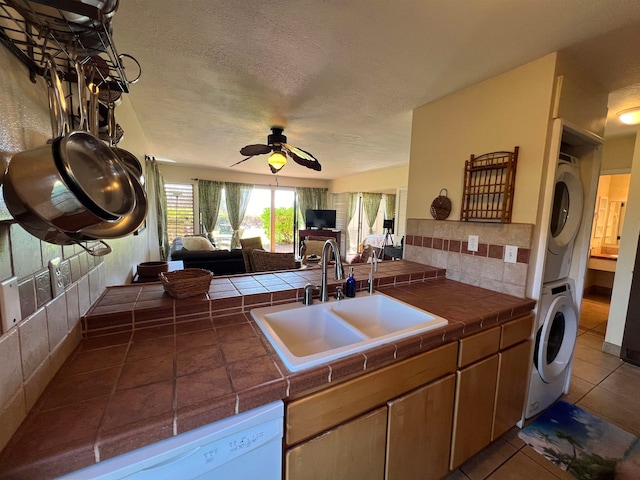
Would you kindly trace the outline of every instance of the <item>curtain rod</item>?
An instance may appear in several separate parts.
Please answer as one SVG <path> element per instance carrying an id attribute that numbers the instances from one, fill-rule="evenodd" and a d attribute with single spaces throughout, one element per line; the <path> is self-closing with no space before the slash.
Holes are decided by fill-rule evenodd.
<path id="1" fill-rule="evenodd" d="M 277 179 L 276 180 L 275 186 L 274 184 L 253 184 L 254 186 L 263 187 L 271 187 L 290 188 L 294 189 L 298 187 L 293 186 L 279 185 Z M 194 181 L 205 180 L 207 179 L 191 178 Z M 223 181 L 219 183 L 246 183 L 244 182 L 225 182 Z M 311 187 L 314 188 L 324 188 L 322 187 Z M 304 188 L 309 188 L 307 187 L 301 187 Z M 211 181 L 213 180 L 209 180 L 207 181 Z"/>

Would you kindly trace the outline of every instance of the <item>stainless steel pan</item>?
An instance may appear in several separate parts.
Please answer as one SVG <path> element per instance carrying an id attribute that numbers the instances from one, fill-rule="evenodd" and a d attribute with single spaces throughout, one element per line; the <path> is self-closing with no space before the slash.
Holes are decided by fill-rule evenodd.
<path id="1" fill-rule="evenodd" d="M 18 222 L 35 231 L 42 231 L 42 221 L 61 232 L 78 232 L 83 228 L 99 224 L 106 221 L 117 221 L 134 209 L 136 201 L 134 189 L 128 171 L 111 149 L 90 133 L 79 131 L 68 133 L 68 129 L 65 100 L 53 60 L 47 59 L 53 92 L 50 96 L 50 104 L 56 106 L 59 113 L 51 117 L 58 119 L 61 125 L 52 125 L 59 135 L 52 143 L 16 154 L 11 160 L 4 180 L 5 192 L 10 191 L 7 207 Z"/>

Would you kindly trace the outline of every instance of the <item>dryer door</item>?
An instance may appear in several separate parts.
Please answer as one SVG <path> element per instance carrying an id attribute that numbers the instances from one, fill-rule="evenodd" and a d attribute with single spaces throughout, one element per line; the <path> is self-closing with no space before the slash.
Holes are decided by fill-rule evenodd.
<path id="1" fill-rule="evenodd" d="M 556 254 L 562 254 L 565 247 L 571 243 L 577 234 L 581 221 L 583 206 L 583 194 L 582 187 L 579 176 L 579 171 L 570 165 L 564 163 L 560 163 L 557 168 L 553 202 L 550 225 L 550 237 L 548 242 L 548 246 L 551 251 Z"/>
<path id="2" fill-rule="evenodd" d="M 577 313 L 570 295 L 559 295 L 552 302 L 546 314 L 544 321 L 537 334 L 534 357 L 535 366 L 544 382 L 551 383 L 563 374 L 570 364 L 573 354 L 577 336 L 578 320 Z"/>

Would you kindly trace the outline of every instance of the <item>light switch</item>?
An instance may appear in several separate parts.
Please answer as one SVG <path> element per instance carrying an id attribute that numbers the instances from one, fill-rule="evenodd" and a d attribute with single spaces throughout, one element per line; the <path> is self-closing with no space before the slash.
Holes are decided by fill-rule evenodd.
<path id="1" fill-rule="evenodd" d="M 0 283 L 0 313 L 2 324 L 2 331 L 3 333 L 7 332 L 18 324 L 21 318 L 21 310 L 20 305 L 18 283 L 16 277 L 12 277 Z"/>
<path id="2" fill-rule="evenodd" d="M 517 256 L 518 248 L 517 246 L 513 246 L 507 245 L 506 247 L 505 245 L 504 261 L 507 263 L 517 263 Z"/>
<path id="3" fill-rule="evenodd" d="M 469 235 L 468 238 L 468 251 L 478 252 L 479 235 Z"/>

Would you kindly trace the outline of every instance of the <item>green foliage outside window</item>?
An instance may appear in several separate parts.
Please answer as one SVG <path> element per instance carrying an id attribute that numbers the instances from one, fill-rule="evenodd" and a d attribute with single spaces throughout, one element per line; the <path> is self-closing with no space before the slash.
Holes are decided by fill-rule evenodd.
<path id="1" fill-rule="evenodd" d="M 294 210 L 293 207 L 279 207 L 275 209 L 275 214 L 276 218 L 275 225 L 276 230 L 275 235 L 275 242 L 278 244 L 289 244 L 293 243 L 293 228 L 292 230 Z M 266 207 L 261 215 L 263 222 L 265 234 L 269 239 L 270 235 L 270 219 L 271 209 Z"/>

